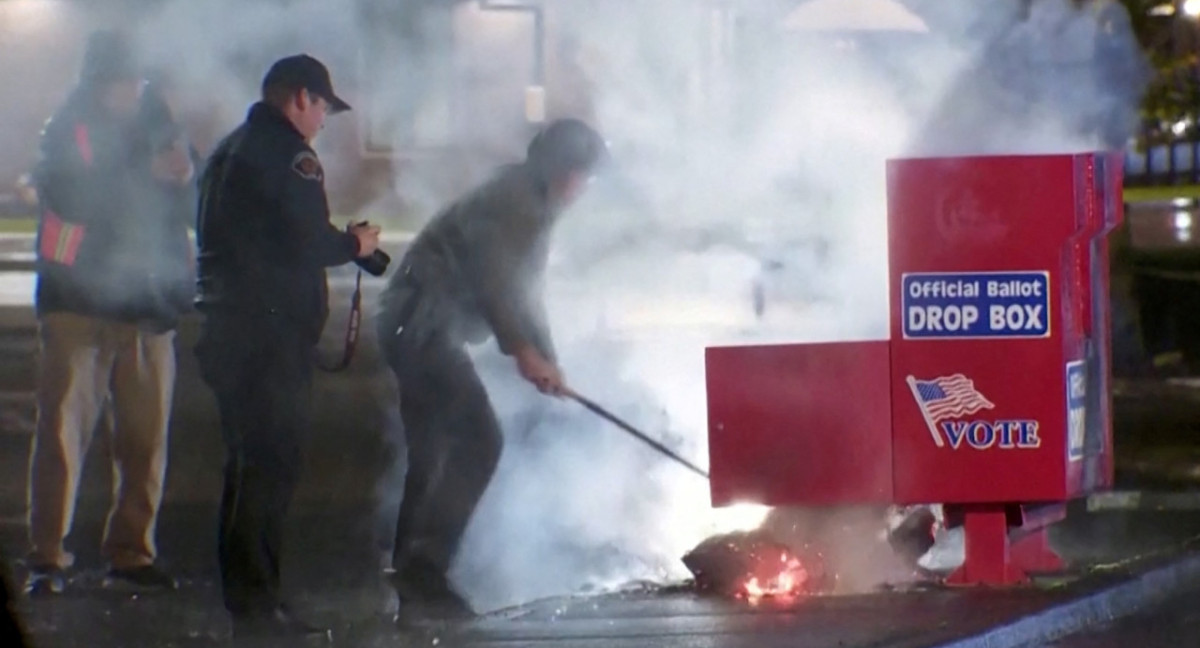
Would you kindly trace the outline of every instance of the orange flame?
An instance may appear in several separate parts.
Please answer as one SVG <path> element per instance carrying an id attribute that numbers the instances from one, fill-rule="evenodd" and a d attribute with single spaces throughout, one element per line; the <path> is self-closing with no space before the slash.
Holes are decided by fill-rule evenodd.
<path id="1" fill-rule="evenodd" d="M 747 598 L 753 600 L 766 597 L 784 597 L 793 596 L 802 592 L 809 579 L 809 573 L 799 559 L 785 552 L 780 554 L 780 565 L 777 572 L 762 579 L 757 576 L 750 576 L 742 587 Z"/>

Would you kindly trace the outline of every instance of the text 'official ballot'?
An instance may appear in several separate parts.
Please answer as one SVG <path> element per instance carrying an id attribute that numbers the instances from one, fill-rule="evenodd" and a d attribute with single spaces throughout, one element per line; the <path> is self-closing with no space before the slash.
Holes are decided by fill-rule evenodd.
<path id="1" fill-rule="evenodd" d="M 943 273 L 907 273 L 902 276 L 902 295 L 903 337 L 933 339 L 990 338 L 1044 338 L 1050 334 L 1049 273 L 1042 271 L 1027 272 Z"/>

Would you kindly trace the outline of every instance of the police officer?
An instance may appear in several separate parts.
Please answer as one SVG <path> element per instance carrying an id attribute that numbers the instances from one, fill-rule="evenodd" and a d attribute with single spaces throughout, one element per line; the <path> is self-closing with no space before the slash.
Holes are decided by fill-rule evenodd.
<path id="1" fill-rule="evenodd" d="M 213 152 L 201 177 L 198 222 L 198 308 L 205 317 L 196 350 L 202 376 L 216 395 L 227 453 L 220 519 L 219 557 L 225 606 L 233 616 L 235 634 L 324 635 L 326 631 L 298 621 L 281 602 L 279 570 L 283 520 L 296 485 L 301 462 L 300 440 L 310 418 L 307 410 L 317 343 L 328 314 L 326 268 L 369 257 L 377 249 L 379 228 L 363 224 L 341 232 L 330 223 L 322 167 L 310 143 L 321 130 L 327 114 L 349 110 L 349 105 L 334 93 L 326 66 L 305 54 L 277 60 L 263 78 L 261 100 L 250 108 L 245 122 L 224 139 Z"/>
<path id="2" fill-rule="evenodd" d="M 524 162 L 501 169 L 493 178 L 446 208 L 419 232 L 385 291 L 378 323 L 380 344 L 397 378 L 409 460 L 393 558 L 397 589 L 401 599 L 470 611 L 445 578 L 468 522 L 497 465 L 502 445 L 501 431 L 485 391 L 464 346 L 481 343 L 494 335 L 502 352 L 514 358 L 519 374 L 546 394 L 561 394 L 565 389 L 546 321 L 540 288 L 552 229 L 561 212 L 580 196 L 598 163 L 607 155 L 604 142 L 594 130 L 579 120 L 569 119 L 552 122 L 531 141 Z"/>

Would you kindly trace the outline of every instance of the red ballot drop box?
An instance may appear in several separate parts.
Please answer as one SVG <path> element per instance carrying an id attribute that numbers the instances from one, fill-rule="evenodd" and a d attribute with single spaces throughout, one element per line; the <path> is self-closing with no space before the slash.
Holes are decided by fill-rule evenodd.
<path id="1" fill-rule="evenodd" d="M 716 347 L 705 351 L 712 499 L 715 507 L 748 500 L 773 505 L 944 504 L 948 526 L 965 526 L 966 560 L 949 582 L 1000 584 L 1023 582 L 1030 572 L 1057 570 L 1062 564 L 1046 542 L 1046 526 L 1064 517 L 1066 501 L 1112 485 L 1110 301 L 1107 234 L 1122 220 L 1122 159 L 1117 153 L 901 159 L 887 163 L 888 190 L 890 339 L 882 341 Z"/>

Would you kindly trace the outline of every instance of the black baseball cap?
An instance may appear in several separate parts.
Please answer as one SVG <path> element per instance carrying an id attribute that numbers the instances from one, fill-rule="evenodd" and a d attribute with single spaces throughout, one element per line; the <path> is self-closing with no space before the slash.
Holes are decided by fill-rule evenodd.
<path id="1" fill-rule="evenodd" d="M 282 58 L 274 63 L 263 78 L 262 87 L 264 91 L 270 87 L 283 87 L 295 89 L 303 89 L 324 99 L 330 104 L 330 112 L 335 113 L 351 110 L 351 106 L 334 93 L 330 75 L 326 67 L 318 60 L 306 54 L 302 54 Z"/>

